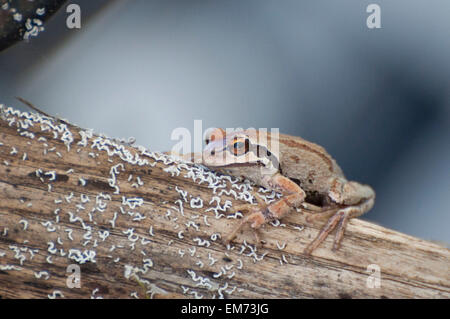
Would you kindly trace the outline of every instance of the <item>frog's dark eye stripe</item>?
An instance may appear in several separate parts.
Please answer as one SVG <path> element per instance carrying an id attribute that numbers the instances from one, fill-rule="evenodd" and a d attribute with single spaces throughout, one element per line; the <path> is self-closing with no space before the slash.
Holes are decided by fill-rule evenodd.
<path id="1" fill-rule="evenodd" d="M 265 147 L 258 145 L 257 148 L 257 156 L 260 157 L 264 156 L 271 157 L 272 155 L 272 153 Z"/>
<path id="2" fill-rule="evenodd" d="M 278 160 L 277 157 L 272 154 L 266 147 L 259 145 L 257 145 L 256 148 L 256 153 L 257 157 L 266 157 L 270 159 L 270 160 L 273 164 L 275 168 L 280 169 L 280 165 Z M 253 151 L 254 153 L 254 150 Z"/>

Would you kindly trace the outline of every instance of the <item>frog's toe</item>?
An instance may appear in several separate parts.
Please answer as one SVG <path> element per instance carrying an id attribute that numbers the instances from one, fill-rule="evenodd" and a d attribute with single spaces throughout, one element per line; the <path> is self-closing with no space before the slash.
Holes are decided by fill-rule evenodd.
<path id="1" fill-rule="evenodd" d="M 328 221 L 325 225 L 320 231 L 316 238 L 308 245 L 304 251 L 305 254 L 311 254 L 328 236 L 336 227 L 337 230 L 334 241 L 333 248 L 334 251 L 340 248 L 341 244 L 348 221 L 351 218 L 356 214 L 360 207 L 354 207 L 352 206 L 338 210 L 335 214 L 330 217 Z"/>
<path id="2" fill-rule="evenodd" d="M 234 239 L 239 231 L 245 224 L 249 224 L 253 231 L 256 240 L 256 244 L 259 246 L 261 241 L 257 230 L 262 226 L 265 222 L 266 221 L 263 213 L 262 212 L 258 210 L 259 211 L 255 211 L 249 215 L 245 216 L 239 224 L 239 225 L 235 227 L 228 237 L 226 239 L 225 243 L 228 244 Z"/>

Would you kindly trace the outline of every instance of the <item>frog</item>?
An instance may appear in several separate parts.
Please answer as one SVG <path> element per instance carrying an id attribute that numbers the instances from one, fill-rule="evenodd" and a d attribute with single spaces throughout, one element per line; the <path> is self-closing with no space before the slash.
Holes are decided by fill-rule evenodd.
<path id="1" fill-rule="evenodd" d="M 242 227 L 248 224 L 253 231 L 258 245 L 261 241 L 258 230 L 264 225 L 272 221 L 282 219 L 285 215 L 294 210 L 309 213 L 309 222 L 313 219 L 323 219 L 327 220 L 315 238 L 304 250 L 305 254 L 310 255 L 336 229 L 332 250 L 337 251 L 341 246 L 344 236 L 345 230 L 350 219 L 358 217 L 372 209 L 375 201 L 375 191 L 368 185 L 346 179 L 342 170 L 333 157 L 321 146 L 299 137 L 278 133 L 274 134 L 263 130 L 250 129 L 228 132 L 221 128 L 216 128 L 207 133 L 205 141 L 206 145 L 202 153 L 202 164 L 210 169 L 248 180 L 267 189 L 281 194 L 280 198 L 270 203 L 266 202 L 255 196 L 256 203 L 233 206 L 234 211 L 247 212 L 240 222 L 224 240 L 228 244 L 235 238 Z"/>

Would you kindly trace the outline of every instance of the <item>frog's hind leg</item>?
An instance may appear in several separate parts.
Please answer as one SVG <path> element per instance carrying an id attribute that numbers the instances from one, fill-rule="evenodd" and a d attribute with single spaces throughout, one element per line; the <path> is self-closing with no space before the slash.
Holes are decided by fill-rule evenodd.
<path id="1" fill-rule="evenodd" d="M 339 210 L 339 208 L 335 208 L 333 209 L 325 210 L 319 213 L 311 213 L 309 214 L 305 217 L 307 222 L 309 223 L 317 221 L 320 221 L 327 220 L 336 214 Z"/>
<path id="2" fill-rule="evenodd" d="M 331 216 L 328 221 L 325 225 L 320 231 L 316 238 L 308 245 L 304 251 L 304 253 L 309 255 L 314 250 L 322 243 L 333 230 L 337 228 L 334 241 L 333 247 L 333 251 L 337 250 L 340 248 L 346 227 L 348 223 L 349 219 L 360 216 L 361 215 L 373 206 L 373 199 L 370 199 L 357 206 L 351 206 L 344 208 L 340 209 Z"/>
<path id="3" fill-rule="evenodd" d="M 340 245 L 340 241 L 342 240 L 344 231 L 348 220 L 347 214 L 344 210 L 340 210 L 332 216 L 325 225 L 320 231 L 316 238 L 310 243 L 304 251 L 304 253 L 308 255 L 312 253 L 312 251 L 316 249 L 337 226 L 339 224 L 333 248 L 333 250 Z"/>
<path id="4" fill-rule="evenodd" d="M 321 207 L 310 203 L 304 202 L 300 206 L 306 210 L 313 212 L 322 212 L 324 209 Z"/>
<path id="5" fill-rule="evenodd" d="M 329 218 L 337 212 L 340 208 L 337 207 L 331 208 L 322 207 L 318 206 L 308 203 L 302 203 L 302 208 L 299 209 L 299 211 L 307 213 L 306 218 L 306 220 L 308 223 L 313 221 L 327 219 L 325 218 Z"/>

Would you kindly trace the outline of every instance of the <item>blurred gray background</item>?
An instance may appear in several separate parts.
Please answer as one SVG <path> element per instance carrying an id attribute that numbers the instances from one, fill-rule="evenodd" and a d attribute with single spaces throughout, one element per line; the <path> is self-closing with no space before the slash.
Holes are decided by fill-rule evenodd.
<path id="1" fill-rule="evenodd" d="M 155 150 L 168 150 L 176 143 L 170 139 L 173 128 L 184 127 L 193 130 L 194 119 L 203 120 L 203 127 L 233 127 L 280 128 L 281 132 L 301 136 L 324 146 L 338 161 L 348 178 L 373 185 L 377 193 L 375 208 L 361 218 L 425 239 L 450 243 L 450 1 L 275 1 L 262 0 L 230 1 L 97 1 L 80 0 L 82 26 L 80 30 L 66 29 L 65 5 L 46 25 L 46 30 L 28 43 L 17 44 L 0 54 L 0 103 L 25 109 L 13 96 L 21 96 L 48 113 L 63 117 L 81 126 L 116 137 L 136 137 L 137 143 Z M 371 2 L 381 6 L 381 29 L 368 29 L 366 8 Z"/>

